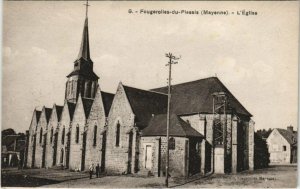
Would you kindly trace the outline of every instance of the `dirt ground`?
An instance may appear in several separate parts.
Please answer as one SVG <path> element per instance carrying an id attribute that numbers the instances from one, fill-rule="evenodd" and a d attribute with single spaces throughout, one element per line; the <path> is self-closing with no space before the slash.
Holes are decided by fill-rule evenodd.
<path id="1" fill-rule="evenodd" d="M 105 188 L 133 188 L 137 187 L 141 188 L 148 187 L 160 188 L 164 187 L 165 178 L 161 177 L 145 177 L 129 175 L 119 176 L 102 176 L 101 178 L 97 178 L 89 179 L 87 173 L 79 173 L 57 170 L 34 169 L 36 170 L 14 171 L 2 171 L 2 178 L 1 177 L 2 186 L 31 186 L 26 182 L 29 180 L 33 186 L 52 187 L 50 188 L 59 187 L 85 188 L 88 187 L 94 188 L 98 187 Z M 290 165 L 282 166 L 276 165 L 278 166 L 271 166 L 268 168 L 259 170 L 242 172 L 235 175 L 214 175 L 206 177 L 195 177 L 192 179 L 186 180 L 170 179 L 170 187 L 197 188 L 273 188 L 295 188 L 297 184 L 297 165 Z M 6 178 L 21 178 L 14 181 L 15 183 L 10 183 L 12 181 L 2 179 Z M 26 175 L 26 180 L 22 180 L 23 176 Z M 32 179 L 28 179 L 28 173 Z M 19 181 L 19 183 L 15 182 Z M 7 185 L 7 183 L 11 184 Z"/>
<path id="2" fill-rule="evenodd" d="M 289 166 L 272 166 L 266 169 L 256 170 L 252 172 L 248 171 L 236 174 L 237 175 L 213 175 L 208 177 L 195 179 L 185 184 L 179 183 L 175 180 L 171 179 L 170 186 L 173 187 L 182 187 L 186 188 L 190 187 L 195 188 L 242 188 L 246 187 L 247 188 L 296 188 L 297 184 L 297 165 L 292 166 L 288 165 Z M 91 180 L 87 178 L 74 181 L 69 181 L 61 183 L 50 185 L 45 186 L 48 187 L 101 187 L 106 188 L 111 187 L 116 188 L 129 187 L 127 188 L 140 187 L 164 187 L 164 178 L 159 178 L 155 177 L 149 178 L 134 177 L 128 176 L 106 176 L 106 177 L 91 179 Z"/>
<path id="3" fill-rule="evenodd" d="M 219 188 L 297 188 L 297 165 L 287 165 L 285 166 L 277 165 L 275 166 L 270 166 L 269 168 L 257 170 L 250 172 L 250 171 L 239 173 L 235 175 L 213 175 L 209 177 L 201 179 L 185 184 L 179 187 L 189 188 L 187 187 L 208 188 L 214 187 Z"/>

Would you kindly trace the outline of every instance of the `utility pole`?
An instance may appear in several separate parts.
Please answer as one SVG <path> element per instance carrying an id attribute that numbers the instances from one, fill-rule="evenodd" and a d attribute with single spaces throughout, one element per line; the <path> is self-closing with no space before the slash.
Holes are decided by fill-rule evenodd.
<path id="1" fill-rule="evenodd" d="M 82 4 L 86 6 L 86 19 L 88 16 L 88 6 L 90 6 L 88 2 L 88 0 L 87 0 L 85 4 Z"/>
<path id="2" fill-rule="evenodd" d="M 179 60 L 181 57 L 178 58 L 176 57 L 171 53 L 166 53 L 166 57 L 170 59 L 169 60 L 168 64 L 165 65 L 168 66 L 169 66 L 169 70 L 168 85 L 168 97 L 167 114 L 167 146 L 166 163 L 166 178 L 165 183 L 167 188 L 169 185 L 169 134 L 170 116 L 170 110 L 171 92 L 171 74 L 172 64 L 176 64 L 179 63 L 175 60 Z"/>

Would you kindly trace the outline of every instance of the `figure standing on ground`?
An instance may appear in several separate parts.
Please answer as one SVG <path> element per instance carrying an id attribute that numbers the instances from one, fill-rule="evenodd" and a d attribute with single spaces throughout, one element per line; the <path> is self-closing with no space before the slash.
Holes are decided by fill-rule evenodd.
<path id="1" fill-rule="evenodd" d="M 100 169 L 99 162 L 96 167 L 96 177 L 99 178 L 100 174 Z"/>
<path id="2" fill-rule="evenodd" d="M 94 169 L 94 164 L 91 164 L 89 168 L 90 179 L 92 179 L 92 177 Z"/>

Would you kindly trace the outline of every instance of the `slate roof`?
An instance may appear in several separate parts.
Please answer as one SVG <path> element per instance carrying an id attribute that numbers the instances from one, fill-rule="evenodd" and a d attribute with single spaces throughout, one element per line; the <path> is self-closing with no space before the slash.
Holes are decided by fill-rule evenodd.
<path id="1" fill-rule="evenodd" d="M 228 96 L 229 106 L 235 110 L 235 112 L 248 116 L 252 116 L 243 106 L 231 93 L 216 76 L 208 78 L 198 80 L 184 83 L 175 85 L 172 86 L 171 109 L 172 112 L 178 115 L 190 114 L 199 113 L 212 113 L 213 100 L 212 95 L 215 92 L 225 92 Z M 152 91 L 162 92 L 163 93 L 167 93 L 167 87 L 152 89 Z"/>
<path id="2" fill-rule="evenodd" d="M 73 118 L 75 110 L 76 104 L 75 103 L 67 102 L 69 112 L 70 118 L 70 120 L 73 120 Z"/>
<path id="3" fill-rule="evenodd" d="M 74 70 L 68 75 L 66 76 L 69 77 L 75 75 L 80 75 L 85 77 L 86 78 L 93 79 L 91 80 L 99 79 L 99 78 L 92 70 L 86 69 L 81 69 L 79 70 Z"/>
<path id="4" fill-rule="evenodd" d="M 86 18 L 85 21 L 84 26 L 82 39 L 80 48 L 78 56 L 78 59 L 83 58 L 86 60 L 90 60 L 90 55 L 89 40 L 88 23 L 88 18 Z"/>
<path id="5" fill-rule="evenodd" d="M 45 112 L 46 118 L 47 123 L 49 123 L 50 117 L 52 112 L 52 108 L 45 108 Z"/>
<path id="6" fill-rule="evenodd" d="M 86 118 L 86 120 L 89 116 L 92 105 L 94 100 L 92 99 L 90 99 L 82 98 L 83 106 Z"/>
<path id="7" fill-rule="evenodd" d="M 56 109 L 58 121 L 60 121 L 62 113 L 63 107 L 64 106 L 60 106 L 56 105 Z"/>
<path id="8" fill-rule="evenodd" d="M 297 144 L 297 132 L 294 131 L 292 134 L 292 132 L 285 129 L 277 128 L 276 128 L 279 132 L 288 142 L 288 143 L 292 145 Z"/>
<path id="9" fill-rule="evenodd" d="M 111 107 L 114 96 L 114 94 L 109 93 L 101 91 L 101 94 L 104 106 L 105 115 L 108 116 L 109 111 Z"/>
<path id="10" fill-rule="evenodd" d="M 93 68 L 93 63 L 90 57 L 89 37 L 88 26 L 88 18 L 85 19 L 84 27 L 83 31 L 81 44 L 77 60 L 76 59 L 75 63 L 78 62 L 81 64 L 83 64 L 88 65 L 83 67 L 78 70 L 74 70 L 66 77 L 69 77 L 73 75 L 81 75 L 87 78 L 94 80 L 99 79 L 99 78 L 93 71 L 92 66 Z"/>
<path id="11" fill-rule="evenodd" d="M 36 110 L 36 120 L 38 124 L 41 114 L 41 111 Z"/>
<path id="12" fill-rule="evenodd" d="M 204 137 L 187 123 L 178 116 L 174 114 L 170 114 L 170 121 L 169 134 L 170 136 L 185 137 L 199 137 L 204 138 Z M 148 127 L 142 130 L 142 136 L 166 136 L 167 128 L 167 114 L 163 114 L 159 115 L 156 115 L 152 117 L 149 123 Z"/>
<path id="13" fill-rule="evenodd" d="M 135 121 L 140 129 L 142 129 L 146 127 L 153 114 L 158 115 L 156 114 L 161 114 L 166 113 L 167 109 L 167 95 L 159 93 L 152 91 L 148 91 L 131 87 L 123 85 L 125 92 L 130 104 L 133 111 L 136 117 Z"/>

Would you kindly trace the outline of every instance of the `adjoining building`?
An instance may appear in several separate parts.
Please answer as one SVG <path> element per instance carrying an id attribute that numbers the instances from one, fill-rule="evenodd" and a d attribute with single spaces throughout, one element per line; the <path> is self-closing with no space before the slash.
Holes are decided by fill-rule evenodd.
<path id="1" fill-rule="evenodd" d="M 268 150 L 270 154 L 270 163 L 277 164 L 284 164 L 297 163 L 297 131 L 293 131 L 293 126 L 288 126 L 287 129 L 275 128 L 270 134 L 267 139 Z"/>
<path id="2" fill-rule="evenodd" d="M 60 106 L 54 104 L 52 108 L 45 107 L 41 110 L 34 110 L 29 130 L 28 155 L 27 167 L 47 168 L 59 166 L 66 169 L 84 171 L 92 164 L 99 164 L 103 172 L 114 174 L 147 173 L 163 177 L 165 173 L 166 135 L 167 87 L 145 90 L 127 86 L 120 82 L 115 94 L 103 92 L 98 83 L 99 77 L 93 72 L 93 62 L 90 57 L 88 26 L 88 18 L 86 17 L 84 25 L 82 41 L 79 54 L 75 61 L 73 70 L 67 77 L 64 105 Z M 179 84 L 172 86 L 170 133 L 170 174 L 176 176 L 187 176 L 199 173 L 205 174 L 210 173 L 234 173 L 244 170 L 253 169 L 254 143 L 254 123 L 251 119 L 252 116 L 221 82 L 217 77 L 211 77 L 190 82 Z"/>
<path id="3" fill-rule="evenodd" d="M 17 167 L 21 168 L 23 167 L 26 160 L 25 153 L 26 155 L 26 138 L 21 136 L 22 135 L 7 135 L 2 137 L 1 146 L 1 166 L 4 167 Z"/>

